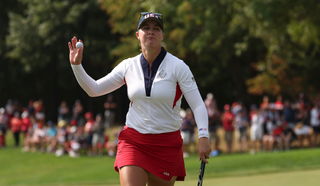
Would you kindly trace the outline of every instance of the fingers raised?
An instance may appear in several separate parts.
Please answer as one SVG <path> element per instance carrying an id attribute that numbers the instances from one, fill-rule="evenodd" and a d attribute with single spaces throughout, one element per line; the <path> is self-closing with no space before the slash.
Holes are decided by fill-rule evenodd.
<path id="1" fill-rule="evenodd" d="M 73 49 L 76 48 L 77 38 L 74 36 L 71 41 L 72 43 L 72 47 Z"/>
<path id="2" fill-rule="evenodd" d="M 68 47 L 70 52 L 72 49 L 73 49 L 70 42 L 68 42 Z"/>

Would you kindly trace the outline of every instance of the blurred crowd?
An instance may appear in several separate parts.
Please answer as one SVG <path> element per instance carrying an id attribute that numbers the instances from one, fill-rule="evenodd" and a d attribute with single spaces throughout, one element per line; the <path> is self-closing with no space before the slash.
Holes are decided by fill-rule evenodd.
<path id="1" fill-rule="evenodd" d="M 85 111 L 80 100 L 76 100 L 73 106 L 69 107 L 66 101 L 62 101 L 58 109 L 58 115 L 56 121 L 46 120 L 45 113 L 45 107 L 42 100 L 34 101 L 30 100 L 28 106 L 21 106 L 18 101 L 9 99 L 4 107 L 0 108 L 0 147 L 7 147 L 6 135 L 9 130 L 12 133 L 15 147 L 22 148 L 22 152 L 30 151 L 34 152 L 38 151 L 42 152 L 53 153 L 57 156 L 61 156 L 67 154 L 72 157 L 79 157 L 81 153 L 90 156 L 102 156 L 105 151 L 109 156 L 114 156 L 116 151 L 117 137 L 118 133 L 122 130 L 122 126 L 114 126 L 116 103 L 114 102 L 112 94 L 109 94 L 104 104 L 105 110 L 103 114 L 99 113 L 95 114 L 89 111 Z M 106 131 L 110 129 L 112 131 L 107 134 Z"/>
<path id="2" fill-rule="evenodd" d="M 210 156 L 216 156 L 223 152 L 230 154 L 234 152 L 254 154 L 258 152 L 291 150 L 293 148 L 312 148 L 319 147 L 320 129 L 320 94 L 310 99 L 307 98 L 304 93 L 300 93 L 296 101 L 283 100 L 282 96 L 278 95 L 274 101 L 271 101 L 268 96 L 264 96 L 260 104 L 251 104 L 247 110 L 243 102 L 235 102 L 223 105 L 223 110 L 219 111 L 216 101 L 212 93 L 208 93 L 204 101 L 208 112 L 209 120 L 209 131 L 210 141 L 213 150 Z M 184 140 L 184 156 L 187 157 L 190 152 L 190 147 L 195 141 L 195 129 L 196 125 L 190 108 L 180 112 L 183 119 L 182 128 L 182 137 Z"/>
<path id="3" fill-rule="evenodd" d="M 209 130 L 210 141 L 213 150 L 210 156 L 216 156 L 223 152 L 230 154 L 236 152 L 253 154 L 265 151 L 278 151 L 289 150 L 293 148 L 312 148 L 319 147 L 320 129 L 320 96 L 318 95 L 312 98 L 312 100 L 306 98 L 304 94 L 300 93 L 296 101 L 283 100 L 281 95 L 277 96 L 276 100 L 270 101 L 269 96 L 264 96 L 260 104 L 252 104 L 247 109 L 243 102 L 235 102 L 224 105 L 222 110 L 219 110 L 217 103 L 212 93 L 208 93 L 204 102 L 208 112 L 209 120 Z M 58 108 L 58 115 L 56 121 L 46 120 L 44 103 L 40 100 L 30 100 L 28 105 L 22 107 L 17 100 L 8 100 L 6 105 L 0 109 L 0 147 L 7 147 L 6 136 L 9 130 L 13 137 L 15 146 L 21 148 L 23 152 L 29 151 L 34 152 L 38 151 L 42 152 L 53 153 L 57 156 L 61 156 L 66 154 L 72 157 L 79 157 L 80 155 L 97 156 L 101 156 L 105 154 L 109 156 L 115 156 L 117 145 L 117 137 L 123 126 L 115 125 L 115 110 L 117 106 L 113 99 L 112 94 L 109 94 L 104 104 L 105 112 L 94 114 L 89 111 L 85 111 L 80 100 L 76 100 L 70 108 L 66 101 L 62 101 Z M 182 123 L 181 134 L 183 141 L 183 150 L 185 158 L 196 151 L 195 149 L 197 128 L 191 109 L 187 108 L 181 110 Z"/>

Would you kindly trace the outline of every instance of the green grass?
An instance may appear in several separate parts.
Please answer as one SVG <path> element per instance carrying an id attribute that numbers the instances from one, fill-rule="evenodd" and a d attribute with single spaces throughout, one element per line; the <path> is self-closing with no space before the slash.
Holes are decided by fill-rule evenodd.
<path id="1" fill-rule="evenodd" d="M 0 186 L 13 185 L 119 185 L 119 180 L 118 175 L 113 168 L 114 158 L 105 156 L 101 157 L 92 157 L 82 156 L 79 158 L 71 158 L 68 156 L 56 157 L 56 155 L 37 152 L 33 153 L 32 152 L 22 153 L 20 148 L 14 148 L 10 140 L 7 148 L 0 149 Z M 206 166 L 205 177 L 206 181 L 214 179 L 219 179 L 235 177 L 246 177 L 254 175 L 264 175 L 274 173 L 294 172 L 320 170 L 320 148 L 314 149 L 293 150 L 285 152 L 269 153 L 260 153 L 255 155 L 243 154 L 223 155 L 216 157 L 209 158 L 210 163 Z M 198 176 L 200 163 L 196 155 L 192 155 L 185 160 L 187 175 L 185 185 L 190 181 L 194 186 Z M 185 184 L 179 183 L 176 185 L 183 185 Z"/>
<path id="2" fill-rule="evenodd" d="M 1 150 L 0 155 L 0 163 L 1 167 L 0 172 L 1 177 L 0 181 L 0 185 L 36 185 L 51 184 L 55 185 L 72 184 L 86 184 L 90 183 L 91 184 L 114 183 L 118 181 L 118 175 L 113 169 L 114 158 L 102 157 L 104 158 L 96 157 L 88 157 L 84 156 L 80 158 L 71 158 L 67 156 L 57 157 L 52 154 L 43 154 L 38 152 L 34 153 L 23 153 L 18 149 L 9 148 Z"/>
<path id="3" fill-rule="evenodd" d="M 289 171 L 311 169 L 320 169 L 320 149 L 306 149 L 302 150 L 293 150 L 288 152 L 268 153 L 262 153 L 254 155 L 244 154 L 224 155 L 216 157 L 210 158 L 210 162 L 206 167 L 206 177 L 218 177 L 235 176 L 242 175 L 240 176 L 249 175 L 267 173 L 271 173 Z M 191 158 L 185 160 L 187 172 L 191 177 L 197 176 L 199 163 L 196 160 L 196 158 Z"/>
<path id="4" fill-rule="evenodd" d="M 294 171 L 263 174 L 245 176 L 236 176 L 216 178 L 211 178 L 205 177 L 204 179 L 203 186 L 307 186 L 319 186 L 319 181 L 320 169 L 316 170 L 312 170 Z M 195 186 L 197 180 L 188 180 L 183 182 L 176 182 L 175 186 Z"/>

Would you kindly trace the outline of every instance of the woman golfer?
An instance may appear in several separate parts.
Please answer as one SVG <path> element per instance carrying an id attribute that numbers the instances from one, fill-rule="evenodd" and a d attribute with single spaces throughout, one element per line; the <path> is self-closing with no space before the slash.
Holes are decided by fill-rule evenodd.
<path id="1" fill-rule="evenodd" d="M 166 51 L 161 45 L 164 38 L 164 29 L 162 15 L 157 13 L 145 12 L 140 14 L 136 35 L 140 43 L 142 53 L 132 58 L 124 60 L 118 65 L 107 75 L 96 81 L 86 73 L 81 64 L 83 53 L 83 47 L 76 48 L 77 38 L 74 36 L 68 44 L 70 52 L 70 62 L 76 78 L 81 87 L 86 91 L 89 96 L 94 97 L 107 94 L 117 89 L 126 84 L 128 97 L 130 101 L 129 108 L 126 118 L 126 125 L 119 135 L 118 149 L 114 166 L 114 169 L 119 172 L 120 182 L 122 186 L 144 186 L 148 183 L 149 186 L 173 186 L 176 180 L 183 180 L 186 174 L 183 157 L 182 146 L 183 142 L 180 133 L 180 129 L 182 121 L 180 117 L 180 107 L 183 94 L 194 114 L 198 129 L 198 148 L 199 158 L 207 163 L 211 149 L 208 138 L 208 115 L 194 78 L 188 66 L 181 60 Z"/>

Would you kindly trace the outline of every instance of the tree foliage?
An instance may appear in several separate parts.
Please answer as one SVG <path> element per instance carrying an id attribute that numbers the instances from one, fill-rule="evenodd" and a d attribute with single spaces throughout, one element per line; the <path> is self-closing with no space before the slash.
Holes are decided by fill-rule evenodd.
<path id="1" fill-rule="evenodd" d="M 74 77 L 68 61 L 68 48 L 67 44 L 73 36 L 76 36 L 84 41 L 86 49 L 84 55 L 83 65 L 91 76 L 95 78 L 99 78 L 111 70 L 113 62 L 110 51 L 116 44 L 118 40 L 117 35 L 111 34 L 109 26 L 107 22 L 108 18 L 104 11 L 100 10 L 100 4 L 94 0 L 20 0 L 19 3 L 25 7 L 24 12 L 9 12 L 9 33 L 6 38 L 6 42 L 9 49 L 7 55 L 12 59 L 18 60 L 21 64 L 21 70 L 25 77 L 26 84 L 22 86 L 24 90 L 23 94 L 29 95 L 29 99 L 44 99 L 47 106 L 49 115 L 48 119 L 55 119 L 57 115 L 57 110 L 58 106 L 62 100 L 68 100 L 70 107 L 77 98 L 83 100 L 88 110 L 96 111 L 103 107 L 104 98 L 89 98 L 79 86 Z M 100 102 L 100 107 L 95 109 L 96 102 Z"/>
<path id="2" fill-rule="evenodd" d="M 113 27 L 113 32 L 122 34 L 124 38 L 122 43 L 113 51 L 118 57 L 119 61 L 137 51 L 137 45 L 133 45 L 129 50 L 127 46 L 136 42 L 134 34 L 140 11 L 146 11 L 161 12 L 164 16 L 165 32 L 166 36 L 165 40 L 167 50 L 181 58 L 190 66 L 197 79 L 198 85 L 203 94 L 212 92 L 225 102 L 232 100 L 242 100 L 248 103 L 255 102 L 257 98 L 265 94 L 271 95 L 283 94 L 292 99 L 300 92 L 305 92 L 309 94 L 317 94 L 319 84 L 314 80 L 318 78 L 317 70 L 319 66 L 316 62 L 319 58 L 319 12 L 319 2 L 314 0 L 306 2 L 302 0 L 270 0 L 266 1 L 254 0 L 220 0 L 216 1 L 202 0 L 185 1 L 181 0 L 169 1 L 150 1 L 128 0 L 124 3 L 112 0 L 101 0 L 102 6 L 110 16 L 110 23 Z M 127 14 L 120 14 L 123 10 Z M 119 29 L 126 26 L 125 30 Z"/>
<path id="3" fill-rule="evenodd" d="M 320 83 L 313 81 L 319 78 L 317 71 L 319 68 L 318 60 L 319 62 L 319 34 L 320 28 L 318 24 L 320 20 L 319 13 L 320 1 L 310 1 L 306 2 L 301 0 L 288 1 L 284 0 L 280 1 L 262 1 L 254 0 L 245 2 L 246 6 L 242 8 L 243 13 L 236 16 L 234 20 L 235 25 L 243 25 L 240 20 L 245 20 L 250 35 L 260 38 L 263 42 L 267 49 L 265 58 L 257 63 L 256 70 L 260 72 L 257 76 L 252 78 L 247 81 L 249 93 L 264 93 L 273 95 L 280 94 L 285 94 L 293 98 L 299 92 L 305 92 L 310 95 L 314 95 L 318 93 Z"/>
<path id="4" fill-rule="evenodd" d="M 96 79 L 105 75 L 118 63 L 124 59 L 137 55 L 140 51 L 139 43 L 135 35 L 140 12 L 149 11 L 163 13 L 165 37 L 164 41 L 166 50 L 184 60 L 190 67 L 195 77 L 202 96 L 209 92 L 213 93 L 220 106 L 225 103 L 241 100 L 248 104 L 261 101 L 261 97 L 266 94 L 272 96 L 279 94 L 294 100 L 300 91 L 311 96 L 317 94 L 320 86 L 319 77 L 319 71 L 320 19 L 320 2 L 316 0 L 262 0 L 171 0 L 32 0 L 0 1 L 0 60 L 0 88 L 3 93 L 0 103 L 4 104 L 4 100 L 11 96 L 18 99 L 41 98 L 47 102 L 53 117 L 56 111 L 57 106 L 61 100 L 67 100 L 71 105 L 76 98 L 84 100 L 89 109 L 102 109 L 101 103 L 104 98 L 89 98 L 78 85 L 71 71 L 68 59 L 68 52 L 67 43 L 74 35 L 83 40 L 85 45 L 83 65 L 89 74 Z M 120 90 L 116 96 L 119 105 L 125 103 L 121 109 L 126 110 L 126 102 L 122 99 L 126 95 L 125 90 Z"/>

